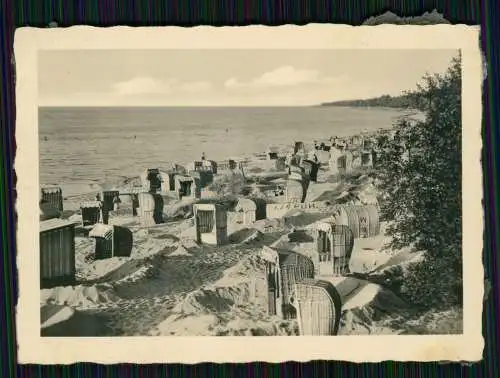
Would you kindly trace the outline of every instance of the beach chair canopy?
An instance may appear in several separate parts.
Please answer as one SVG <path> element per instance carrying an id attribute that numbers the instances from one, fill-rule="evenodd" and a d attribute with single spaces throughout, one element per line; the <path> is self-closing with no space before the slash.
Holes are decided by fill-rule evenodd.
<path id="1" fill-rule="evenodd" d="M 194 180 L 194 178 L 190 176 L 176 176 L 176 178 L 179 182 L 183 183 L 181 182 L 193 182 Z"/>
<path id="2" fill-rule="evenodd" d="M 342 311 L 342 300 L 340 294 L 332 283 L 327 281 L 305 278 L 297 283 L 295 288 L 300 315 L 299 323 L 299 327 L 301 335 L 337 335 L 340 324 L 340 319 Z"/>
<path id="3" fill-rule="evenodd" d="M 336 224 L 336 223 L 335 219 L 331 218 L 330 218 L 318 222 L 314 225 L 316 230 L 319 231 L 327 232 L 331 232 L 334 227 Z"/>
<path id="4" fill-rule="evenodd" d="M 61 193 L 62 191 L 60 187 L 55 187 L 56 186 L 52 187 L 43 187 L 41 188 L 41 192 L 45 194 L 52 194 Z"/>
<path id="5" fill-rule="evenodd" d="M 53 230 L 59 228 L 70 226 L 74 226 L 74 223 L 66 220 L 55 218 L 47 220 L 40 222 L 40 232 L 43 232 Z"/>
<path id="6" fill-rule="evenodd" d="M 97 201 L 85 201 L 80 203 L 80 208 L 99 208 L 101 205 L 101 203 Z"/>
<path id="7" fill-rule="evenodd" d="M 113 234 L 113 227 L 114 226 L 97 223 L 95 226 L 89 233 L 89 237 L 111 239 L 111 238 Z"/>

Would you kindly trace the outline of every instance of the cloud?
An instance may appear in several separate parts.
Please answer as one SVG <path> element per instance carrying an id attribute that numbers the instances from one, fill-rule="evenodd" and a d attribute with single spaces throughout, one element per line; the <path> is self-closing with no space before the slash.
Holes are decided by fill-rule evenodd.
<path id="1" fill-rule="evenodd" d="M 297 69 L 291 66 L 282 66 L 261 75 L 247 82 L 243 82 L 233 77 L 227 80 L 224 84 L 225 87 L 229 89 L 248 88 L 261 88 L 284 87 L 288 87 L 309 84 L 330 84 L 336 82 L 338 79 L 322 76 L 320 72 L 315 70 L 301 69 Z"/>
<path id="2" fill-rule="evenodd" d="M 240 83 L 236 78 L 232 77 L 225 81 L 224 86 L 229 89 L 234 88 L 240 87 L 244 83 Z"/>
<path id="3" fill-rule="evenodd" d="M 113 93 L 120 95 L 135 95 L 158 94 L 171 94 L 176 92 L 197 93 L 205 92 L 211 89 L 211 83 L 203 81 L 191 82 L 181 82 L 176 79 L 169 79 L 165 80 L 144 76 L 140 76 L 124 81 L 113 84 Z"/>
<path id="4" fill-rule="evenodd" d="M 199 81 L 197 82 L 191 82 L 183 83 L 180 87 L 183 91 L 191 93 L 200 93 L 209 91 L 212 87 L 211 83 L 204 81 Z"/>
<path id="5" fill-rule="evenodd" d="M 114 92 L 121 95 L 155 94 L 166 93 L 171 92 L 171 87 L 168 82 L 163 82 L 160 80 L 149 77 L 136 77 L 129 80 L 116 83 L 113 86 Z"/>
<path id="6" fill-rule="evenodd" d="M 319 72 L 314 70 L 306 70 L 296 69 L 291 66 L 283 66 L 272 71 L 265 73 L 253 81 L 254 85 L 267 87 L 270 86 L 291 86 L 308 83 L 318 82 L 320 78 Z"/>

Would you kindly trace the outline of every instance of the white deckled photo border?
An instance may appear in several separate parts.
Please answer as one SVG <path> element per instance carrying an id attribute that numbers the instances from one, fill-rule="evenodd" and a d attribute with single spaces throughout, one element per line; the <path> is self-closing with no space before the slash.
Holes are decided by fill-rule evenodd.
<path id="1" fill-rule="evenodd" d="M 359 362 L 374 362 L 386 360 L 407 361 L 476 361 L 482 358 L 484 343 L 482 332 L 483 271 L 482 258 L 484 221 L 482 207 L 481 134 L 483 65 L 479 43 L 479 28 L 465 25 L 404 26 L 388 25 L 354 27 L 350 26 L 309 24 L 305 26 L 196 27 L 192 28 L 171 27 L 145 28 L 120 27 L 100 28 L 81 26 L 47 29 L 19 28 L 15 36 L 16 86 L 16 137 L 17 149 L 15 163 L 17 179 L 17 257 L 19 292 L 16 318 L 19 363 L 66 364 L 84 361 L 102 363 L 183 363 L 222 362 L 340 360 Z M 38 78 L 37 53 L 41 50 L 78 50 L 83 49 L 335 49 L 460 49 L 462 53 L 462 114 L 463 124 L 462 143 L 464 316 L 463 335 L 380 336 L 260 337 L 152 337 L 44 338 L 40 336 L 39 286 L 38 273 L 38 196 L 39 192 L 38 103 Z"/>

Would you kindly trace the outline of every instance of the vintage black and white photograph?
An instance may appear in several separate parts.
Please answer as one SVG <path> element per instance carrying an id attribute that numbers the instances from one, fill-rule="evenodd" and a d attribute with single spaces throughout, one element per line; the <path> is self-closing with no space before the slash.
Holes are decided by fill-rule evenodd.
<path id="1" fill-rule="evenodd" d="M 216 48 L 42 49 L 37 52 L 37 89 L 39 226 L 38 263 L 40 311 L 39 333 L 42 338 L 115 337 L 130 336 L 314 336 L 463 335 L 464 329 L 463 197 L 462 192 L 463 158 L 463 50 L 456 48 L 352 48 L 312 49 Z"/>
<path id="2" fill-rule="evenodd" d="M 40 222 L 41 335 L 73 336 L 194 335 L 299 335 L 422 334 L 461 333 L 462 320 L 461 223 L 461 74 L 459 50 L 325 50 L 321 51 L 278 50 L 181 50 L 77 51 L 43 51 L 39 54 Z"/>

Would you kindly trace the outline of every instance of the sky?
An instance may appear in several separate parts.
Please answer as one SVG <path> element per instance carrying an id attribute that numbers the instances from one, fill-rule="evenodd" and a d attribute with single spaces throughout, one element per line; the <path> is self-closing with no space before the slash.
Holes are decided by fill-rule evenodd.
<path id="1" fill-rule="evenodd" d="M 38 90 L 40 106 L 308 106 L 330 101 L 370 98 L 386 94 L 397 95 L 406 90 L 413 89 L 425 73 L 440 73 L 446 70 L 452 58 L 458 54 L 456 50 L 259 50 L 240 50 L 236 49 L 220 50 L 78 50 L 40 51 L 38 57 Z"/>

